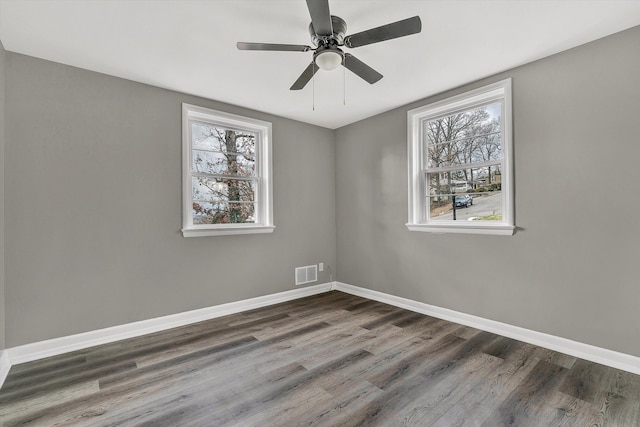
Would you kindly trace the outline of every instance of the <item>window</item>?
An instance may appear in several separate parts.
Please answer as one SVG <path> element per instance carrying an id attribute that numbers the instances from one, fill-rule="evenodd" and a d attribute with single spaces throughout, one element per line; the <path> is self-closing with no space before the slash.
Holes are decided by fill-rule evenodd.
<path id="1" fill-rule="evenodd" d="M 268 233 L 273 231 L 271 168 L 271 123 L 243 117 L 187 104 L 183 105 L 183 237 L 237 234 Z"/>
<path id="2" fill-rule="evenodd" d="M 511 80 L 507 79 L 454 97 L 412 110 L 408 112 L 409 196 L 409 221 L 407 226 L 410 230 L 449 233 L 501 234 L 512 235 L 514 231 L 512 167 L 511 108 Z"/>

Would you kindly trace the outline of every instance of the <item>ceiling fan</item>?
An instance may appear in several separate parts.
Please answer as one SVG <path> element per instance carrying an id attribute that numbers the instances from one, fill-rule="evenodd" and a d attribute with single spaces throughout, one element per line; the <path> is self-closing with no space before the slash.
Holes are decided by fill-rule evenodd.
<path id="1" fill-rule="evenodd" d="M 260 43 L 237 42 L 237 49 L 242 50 L 282 51 L 304 52 L 313 51 L 313 60 L 291 87 L 290 90 L 300 90 L 310 81 L 319 68 L 325 70 L 332 70 L 342 65 L 372 85 L 384 76 L 349 53 L 344 53 L 341 47 L 354 48 L 409 35 L 419 33 L 422 26 L 420 17 L 416 16 L 354 34 L 345 36 L 347 27 L 345 22 L 342 18 L 330 14 L 328 0 L 306 0 L 312 21 L 309 26 L 311 41 L 315 48 L 307 45 Z"/>

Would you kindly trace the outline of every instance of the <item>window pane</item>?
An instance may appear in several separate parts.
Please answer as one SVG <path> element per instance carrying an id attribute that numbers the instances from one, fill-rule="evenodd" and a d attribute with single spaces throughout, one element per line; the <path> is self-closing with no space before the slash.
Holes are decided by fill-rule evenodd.
<path id="1" fill-rule="evenodd" d="M 253 157 L 249 159 L 242 155 L 233 153 L 227 153 L 197 150 L 193 150 L 192 159 L 192 171 L 200 173 L 216 174 L 236 176 L 255 176 L 255 163 Z"/>
<path id="2" fill-rule="evenodd" d="M 192 177 L 192 200 L 195 202 L 232 202 L 253 203 L 255 200 L 255 194 L 256 180 L 242 180 L 205 177 Z"/>
<path id="3" fill-rule="evenodd" d="M 424 151 L 425 155 L 424 164 L 429 168 L 441 167 L 502 159 L 501 116 L 501 103 L 497 102 L 477 108 L 450 115 L 445 117 L 424 122 Z"/>
<path id="4" fill-rule="evenodd" d="M 194 224 L 255 223 L 255 193 L 256 181 L 252 180 L 220 179 L 205 177 L 192 177 L 192 212 Z"/>
<path id="5" fill-rule="evenodd" d="M 455 196 L 456 206 L 456 220 L 467 220 L 471 218 L 475 220 L 494 220 L 501 221 L 503 211 L 501 189 L 501 172 L 499 166 L 487 166 L 489 167 L 461 169 L 443 173 L 435 173 L 427 174 L 428 183 L 426 196 L 428 204 L 430 220 L 453 220 L 453 202 Z"/>
<path id="6" fill-rule="evenodd" d="M 453 194 L 471 192 L 487 192 L 501 189 L 501 174 L 500 165 L 482 167 L 459 169 L 447 172 L 435 173 L 428 173 L 428 182 L 427 195 Z"/>
<path id="7" fill-rule="evenodd" d="M 429 209 L 429 219 L 435 221 L 441 220 L 446 221 L 456 220 L 459 221 L 502 221 L 502 215 L 503 211 L 502 202 L 502 195 L 501 191 L 495 191 L 491 192 L 462 194 L 460 195 L 443 195 L 427 197 Z M 455 217 L 453 203 L 455 197 Z"/>
<path id="8" fill-rule="evenodd" d="M 192 177 L 192 206 L 193 224 L 253 223 L 255 222 L 255 191 L 257 183 L 253 180 L 220 179 L 205 177 Z"/>
<path id="9" fill-rule="evenodd" d="M 234 130 L 201 123 L 195 122 L 191 124 L 192 138 L 192 149 L 211 150 L 226 153 L 238 153 L 243 155 L 248 159 L 254 160 L 257 135 L 251 132 Z"/>
<path id="10" fill-rule="evenodd" d="M 255 203 L 249 203 L 217 202 L 215 203 L 201 202 L 193 201 L 193 225 L 236 223 L 255 223 Z"/>

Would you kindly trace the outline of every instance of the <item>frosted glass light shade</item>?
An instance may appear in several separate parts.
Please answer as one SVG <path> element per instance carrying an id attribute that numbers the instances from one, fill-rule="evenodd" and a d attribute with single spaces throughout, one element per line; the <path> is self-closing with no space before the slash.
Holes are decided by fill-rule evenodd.
<path id="1" fill-rule="evenodd" d="M 315 57 L 315 61 L 319 68 L 327 71 L 335 69 L 342 63 L 342 56 L 337 52 L 328 50 L 320 53 Z"/>

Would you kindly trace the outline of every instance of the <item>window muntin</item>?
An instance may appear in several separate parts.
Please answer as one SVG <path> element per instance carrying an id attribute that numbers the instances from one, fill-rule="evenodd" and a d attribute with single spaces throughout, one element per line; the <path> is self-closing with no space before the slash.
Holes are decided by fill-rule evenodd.
<path id="1" fill-rule="evenodd" d="M 183 104 L 183 173 L 184 177 L 183 234 L 187 236 L 269 232 L 273 230 L 271 191 L 271 127 L 269 123 L 193 106 Z"/>
<path id="2" fill-rule="evenodd" d="M 410 187 L 408 228 L 412 230 L 444 232 L 472 232 L 506 234 L 513 234 L 513 219 L 511 175 L 511 114 L 510 79 L 480 89 L 410 111 L 408 115 Z M 464 194 L 464 203 L 454 203 L 457 195 L 460 200 Z"/>

